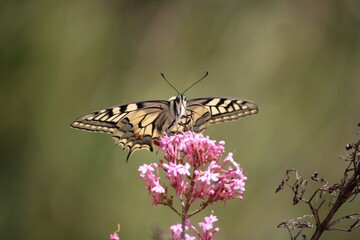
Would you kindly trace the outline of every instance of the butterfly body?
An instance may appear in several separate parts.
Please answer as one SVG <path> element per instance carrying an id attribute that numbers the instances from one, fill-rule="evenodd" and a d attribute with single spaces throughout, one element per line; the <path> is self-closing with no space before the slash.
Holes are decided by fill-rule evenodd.
<path id="1" fill-rule="evenodd" d="M 185 131 L 201 132 L 210 124 L 235 120 L 247 116 L 255 114 L 259 111 L 256 104 L 248 100 L 228 97 L 215 97 L 191 99 L 187 101 L 184 95 L 180 94 L 175 97 L 170 98 L 168 101 L 162 100 L 135 102 L 111 107 L 87 114 L 76 119 L 71 125 L 71 127 L 82 130 L 94 132 L 102 132 L 111 134 L 117 144 L 129 150 L 128 159 L 133 152 L 140 149 L 146 149 L 153 151 L 158 144 L 158 139 L 165 134 L 170 135 Z"/>

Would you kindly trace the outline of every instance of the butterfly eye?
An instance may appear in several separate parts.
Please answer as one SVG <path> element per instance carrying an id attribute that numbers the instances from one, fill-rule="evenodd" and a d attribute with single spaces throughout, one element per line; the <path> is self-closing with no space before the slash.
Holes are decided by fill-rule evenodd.
<path id="1" fill-rule="evenodd" d="M 185 102 L 186 102 L 186 96 L 182 95 L 182 101 Z"/>
<path id="2" fill-rule="evenodd" d="M 186 97 L 183 95 L 179 95 L 177 96 L 176 96 L 175 100 L 178 105 L 186 103 Z"/>

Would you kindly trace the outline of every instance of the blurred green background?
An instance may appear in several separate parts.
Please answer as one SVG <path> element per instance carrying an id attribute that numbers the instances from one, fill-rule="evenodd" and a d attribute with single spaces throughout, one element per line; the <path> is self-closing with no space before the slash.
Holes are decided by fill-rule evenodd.
<path id="1" fill-rule="evenodd" d="M 201 218 L 213 211 L 219 217 L 217 239 L 289 239 L 287 231 L 275 228 L 281 221 L 304 215 L 309 212 L 305 206 L 292 207 L 290 190 L 275 195 L 274 191 L 288 168 L 296 168 L 305 178 L 317 170 L 332 183 L 340 179 L 345 164 L 336 158 L 345 152 L 344 145 L 358 137 L 356 124 L 360 119 L 360 1 L 215 1 L 103 1 L 97 0 L 47 1 L 34 0 L 30 1 L 1 1 L 0 6 L 0 51 L 1 105 L 0 239 L 106 239 L 120 222 L 122 239 L 151 239 L 152 228 L 159 227 L 165 231 L 180 220 L 165 206 L 154 207 L 138 175 L 137 169 L 140 164 L 158 159 L 161 155 L 143 151 L 135 153 L 129 163 L 124 163 L 127 153 L 114 145 L 110 136 L 77 131 L 69 127 L 70 122 L 80 115 L 105 107 L 126 102 L 155 99 L 167 99 L 176 94 L 159 75 L 161 71 L 181 91 L 200 78 L 208 70 L 210 74 L 205 80 L 186 93 L 188 98 L 211 96 L 232 96 L 250 99 L 259 104 L 259 115 L 233 122 L 209 127 L 205 132 L 213 139 L 226 141 L 226 151 L 232 151 L 248 176 L 244 200 L 213 205 L 201 214 Z M 326 233 L 323 239 L 358 239 L 359 231 L 353 233 Z M 359 203 L 355 201 L 339 214 L 359 210 Z"/>

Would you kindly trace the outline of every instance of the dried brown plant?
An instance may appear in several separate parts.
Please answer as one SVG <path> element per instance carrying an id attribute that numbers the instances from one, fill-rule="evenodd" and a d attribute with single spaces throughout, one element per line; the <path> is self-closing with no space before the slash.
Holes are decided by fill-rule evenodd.
<path id="1" fill-rule="evenodd" d="M 311 177 L 311 183 L 315 183 L 320 184 L 310 196 L 307 200 L 304 196 L 308 189 L 308 180 L 299 175 L 297 170 L 293 169 L 287 170 L 284 178 L 275 191 L 278 192 L 286 187 L 290 188 L 293 194 L 292 202 L 294 206 L 300 203 L 305 203 L 310 208 L 311 214 L 281 222 L 278 227 L 287 229 L 292 240 L 296 240 L 300 238 L 306 239 L 306 235 L 302 234 L 304 229 L 311 228 L 315 229 L 310 239 L 315 240 L 319 239 L 324 231 L 339 231 L 350 232 L 360 226 L 360 212 L 350 213 L 334 219 L 335 213 L 346 203 L 354 201 L 360 192 L 360 139 L 355 142 L 346 145 L 347 154 L 338 158 L 348 163 L 345 169 L 342 177 L 337 183 L 331 184 L 316 172 Z M 339 223 L 344 223 L 347 221 L 346 227 L 339 227 Z M 320 210 L 325 211 L 324 218 L 320 214 Z M 324 202 L 328 202 L 328 209 L 325 208 Z M 288 182 L 292 179 L 294 179 L 292 184 Z M 292 174 L 296 175 L 293 178 Z"/>

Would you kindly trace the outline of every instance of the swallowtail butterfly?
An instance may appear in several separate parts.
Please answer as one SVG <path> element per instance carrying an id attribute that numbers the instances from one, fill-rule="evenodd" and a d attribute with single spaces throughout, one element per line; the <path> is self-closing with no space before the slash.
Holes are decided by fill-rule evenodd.
<path id="1" fill-rule="evenodd" d="M 158 100 L 134 102 L 115 106 L 93 112 L 80 117 L 71 123 L 71 127 L 82 130 L 94 132 L 101 132 L 111 134 L 117 145 L 129 150 L 128 159 L 134 151 L 141 149 L 147 149 L 152 151 L 157 147 L 159 143 L 158 139 L 165 134 L 170 135 L 185 131 L 201 132 L 210 124 L 231 121 L 247 116 L 253 115 L 258 113 L 258 106 L 253 102 L 248 100 L 230 97 L 214 97 L 198 98 L 187 100 L 183 94 L 190 88 L 204 78 L 207 74 L 204 77 L 189 87 L 182 93 L 167 100 Z M 163 76 L 166 81 L 172 86 Z"/>

